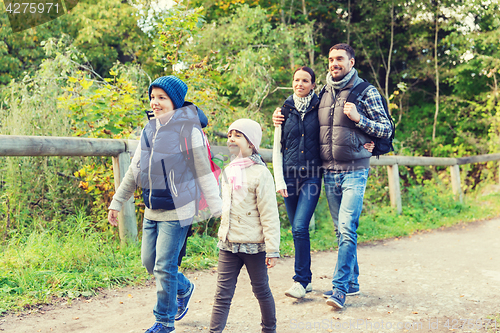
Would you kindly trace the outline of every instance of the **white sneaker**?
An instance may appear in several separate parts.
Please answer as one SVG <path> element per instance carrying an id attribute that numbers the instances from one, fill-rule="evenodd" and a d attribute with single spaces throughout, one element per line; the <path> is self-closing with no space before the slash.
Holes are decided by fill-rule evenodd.
<path id="1" fill-rule="evenodd" d="M 294 283 L 291 288 L 286 291 L 285 294 L 286 296 L 291 297 L 297 298 L 301 298 L 305 297 L 306 291 L 306 289 L 298 282 L 294 282 Z"/>
<path id="2" fill-rule="evenodd" d="M 312 283 L 308 283 L 308 284 L 305 289 L 306 293 L 312 292 Z"/>

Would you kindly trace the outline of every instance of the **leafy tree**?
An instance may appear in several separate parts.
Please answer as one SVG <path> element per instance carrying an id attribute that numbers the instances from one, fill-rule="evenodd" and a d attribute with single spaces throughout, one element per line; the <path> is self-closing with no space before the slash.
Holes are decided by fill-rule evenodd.
<path id="1" fill-rule="evenodd" d="M 139 63 L 150 73 L 158 71 L 152 56 L 153 48 L 152 42 L 146 34 L 137 26 L 137 9 L 119 0 L 102 1 L 92 0 L 84 0 L 66 14 L 61 16 L 57 19 L 33 28 L 12 34 L 6 14 L 0 17 L 0 84 L 7 84 L 11 79 L 21 77 L 24 72 L 33 73 L 38 67 L 46 56 L 43 50 L 42 42 L 53 37 L 59 38 L 63 34 L 69 35 L 72 39 L 73 46 L 85 54 L 90 65 L 100 76 L 106 76 L 117 61 L 124 63 L 130 62 Z M 4 11 L 4 6 L 2 2 L 0 9 Z"/>

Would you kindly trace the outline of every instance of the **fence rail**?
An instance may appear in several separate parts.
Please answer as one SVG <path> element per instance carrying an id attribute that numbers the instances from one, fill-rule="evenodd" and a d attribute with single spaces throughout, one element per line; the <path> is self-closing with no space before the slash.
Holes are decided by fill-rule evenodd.
<path id="1" fill-rule="evenodd" d="M 130 164 L 130 156 L 135 150 L 138 144 L 137 140 L 96 139 L 88 138 L 62 137 L 34 136 L 20 136 L 0 135 L 0 156 L 112 156 L 115 184 L 115 188 L 118 188 Z M 397 168 L 401 165 L 410 166 L 445 166 L 450 167 L 452 190 L 457 200 L 463 201 L 463 193 L 461 188 L 460 171 L 459 166 L 464 164 L 481 163 L 500 160 L 500 153 L 456 158 L 420 157 L 402 156 L 382 156 L 378 158 L 372 157 L 369 165 L 376 166 L 386 166 L 388 174 L 390 199 L 392 205 L 400 215 L 402 209 L 399 172 Z M 133 197 L 124 206 L 118 217 L 120 239 L 124 242 L 137 239 L 137 227 Z M 272 149 L 261 149 L 260 153 L 266 162 L 272 162 Z M 219 146 L 212 146 L 213 153 L 228 154 L 227 147 Z M 499 183 L 500 181 L 500 165 L 499 167 Z"/>

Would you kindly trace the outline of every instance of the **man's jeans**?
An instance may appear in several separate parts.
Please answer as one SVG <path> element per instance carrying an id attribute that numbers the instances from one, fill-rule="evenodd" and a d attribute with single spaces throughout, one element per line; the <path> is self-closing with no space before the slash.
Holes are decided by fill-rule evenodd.
<path id="1" fill-rule="evenodd" d="M 295 252 L 295 275 L 293 278 L 294 281 L 301 283 L 304 288 L 310 283 L 312 278 L 311 265 L 309 224 L 317 204 L 321 191 L 321 178 L 317 177 L 310 177 L 308 178 L 284 178 L 287 186 L 288 197 L 284 198 L 287 212 L 292 228 Z"/>
<path id="2" fill-rule="evenodd" d="M 326 172 L 324 178 L 325 186 L 325 190 L 331 214 L 335 227 L 338 243 L 338 257 L 332 282 L 333 286 L 346 293 L 350 285 L 358 287 L 358 283 L 359 269 L 357 259 L 357 230 L 359 223 L 359 218 L 362 210 L 364 194 L 368 176 L 369 168 L 354 171 L 340 172 L 330 171 Z"/>
<path id="3" fill-rule="evenodd" d="M 144 218 L 143 223 L 142 250 L 142 262 L 149 273 L 154 275 L 156 281 L 157 297 L 157 302 L 153 311 L 157 321 L 169 327 L 174 327 L 174 319 L 177 312 L 177 304 L 176 297 L 188 292 L 191 285 L 189 281 L 182 273 L 178 272 L 178 257 L 185 240 L 187 232 L 189 228 L 189 223 L 184 223 L 185 227 L 181 227 L 180 221 L 152 221 Z"/>

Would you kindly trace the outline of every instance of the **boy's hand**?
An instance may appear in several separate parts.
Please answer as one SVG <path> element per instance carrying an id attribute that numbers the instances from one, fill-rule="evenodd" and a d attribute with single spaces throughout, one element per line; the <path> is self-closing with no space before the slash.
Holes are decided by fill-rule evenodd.
<path id="1" fill-rule="evenodd" d="M 284 120 L 284 115 L 281 114 L 281 108 L 276 108 L 276 109 L 273 114 L 273 118 L 272 116 L 274 126 L 277 127 L 281 126 L 281 125 Z"/>
<path id="2" fill-rule="evenodd" d="M 278 258 L 274 257 L 270 257 L 272 258 L 266 258 L 266 262 L 267 268 L 271 268 L 275 266 L 277 262 Z"/>
<path id="3" fill-rule="evenodd" d="M 119 212 L 115 210 L 110 209 L 108 215 L 108 220 L 110 224 L 114 226 L 118 226 L 118 219 L 117 221 L 118 214 Z"/>

